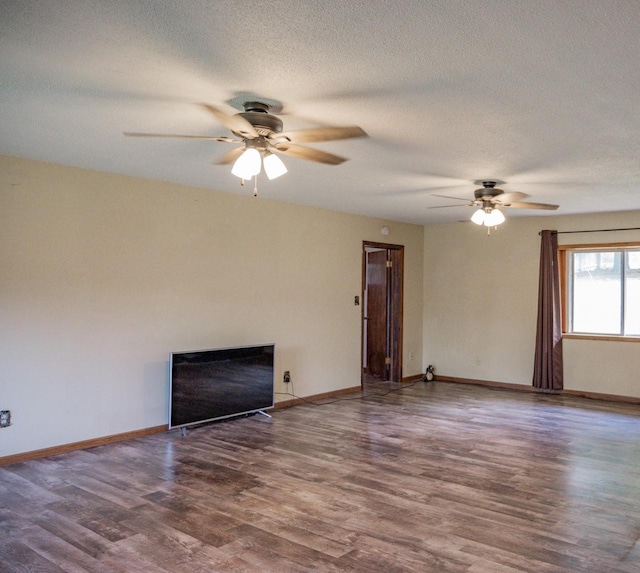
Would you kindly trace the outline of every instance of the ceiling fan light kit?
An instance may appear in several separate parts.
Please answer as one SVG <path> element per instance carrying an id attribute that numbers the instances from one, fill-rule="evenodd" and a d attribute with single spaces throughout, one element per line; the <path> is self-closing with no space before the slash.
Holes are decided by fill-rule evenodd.
<path id="1" fill-rule="evenodd" d="M 471 221 L 478 225 L 484 225 L 488 227 L 495 227 L 505 221 L 505 216 L 498 208 L 485 207 L 487 208 L 481 208 L 474 212 L 471 218 Z"/>

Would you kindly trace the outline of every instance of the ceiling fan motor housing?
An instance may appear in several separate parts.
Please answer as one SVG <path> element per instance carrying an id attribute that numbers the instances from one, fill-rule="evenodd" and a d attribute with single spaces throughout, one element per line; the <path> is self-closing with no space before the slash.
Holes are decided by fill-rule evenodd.
<path id="1" fill-rule="evenodd" d="M 480 200 L 485 197 L 493 198 L 504 193 L 502 189 L 495 188 L 496 182 L 494 181 L 483 181 L 482 183 L 483 187 L 475 190 L 474 195 L 476 200 Z"/>
<path id="2" fill-rule="evenodd" d="M 244 105 L 245 111 L 238 114 L 250 123 L 261 136 L 267 136 L 273 133 L 281 133 L 283 128 L 283 122 L 276 116 L 269 113 L 269 105 L 259 102 L 246 102 Z"/>

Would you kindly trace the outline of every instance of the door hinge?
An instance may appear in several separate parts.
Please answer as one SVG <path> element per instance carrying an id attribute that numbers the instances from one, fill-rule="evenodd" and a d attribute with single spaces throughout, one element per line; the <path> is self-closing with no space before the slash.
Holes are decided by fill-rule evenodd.
<path id="1" fill-rule="evenodd" d="M 393 264 L 391 260 L 387 260 L 386 263 L 386 267 L 388 268 L 392 268 Z"/>
<path id="2" fill-rule="evenodd" d="M 385 357 L 385 365 L 391 365 L 391 357 Z"/>

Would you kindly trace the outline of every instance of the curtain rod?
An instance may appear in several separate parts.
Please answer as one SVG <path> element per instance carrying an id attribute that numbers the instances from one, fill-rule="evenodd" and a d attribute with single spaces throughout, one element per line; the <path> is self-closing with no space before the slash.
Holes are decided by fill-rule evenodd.
<path id="1" fill-rule="evenodd" d="M 562 231 L 553 231 L 554 233 L 559 234 L 587 233 L 596 232 L 602 232 L 623 231 L 640 230 L 640 227 L 636 227 L 632 228 L 624 228 L 610 229 L 588 230 Z M 541 235 L 542 231 L 537 234 Z"/>

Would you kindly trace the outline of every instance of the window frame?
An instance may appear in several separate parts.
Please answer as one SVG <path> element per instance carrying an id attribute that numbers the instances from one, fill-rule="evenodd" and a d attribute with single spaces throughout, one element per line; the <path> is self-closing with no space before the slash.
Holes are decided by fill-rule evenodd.
<path id="1" fill-rule="evenodd" d="M 585 251 L 589 252 L 600 251 L 627 251 L 640 249 L 640 241 L 632 242 L 599 243 L 591 244 L 574 244 L 558 245 L 558 257 L 560 282 L 562 338 L 633 342 L 640 342 L 640 335 L 608 334 L 574 333 L 568 331 L 569 325 L 570 291 L 569 263 L 569 255 L 573 252 Z M 621 278 L 624 286 L 625 275 L 623 270 Z M 625 304 L 626 294 L 623 289 L 623 305 Z"/>

